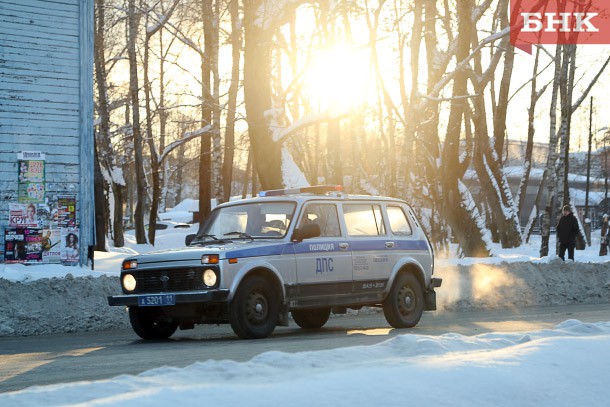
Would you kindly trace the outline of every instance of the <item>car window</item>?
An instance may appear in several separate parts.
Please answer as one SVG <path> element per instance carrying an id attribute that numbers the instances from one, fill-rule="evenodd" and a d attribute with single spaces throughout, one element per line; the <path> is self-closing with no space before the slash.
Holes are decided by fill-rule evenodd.
<path id="1" fill-rule="evenodd" d="M 344 214 L 344 218 L 346 223 L 348 235 L 353 236 L 378 236 L 386 234 L 380 207 L 379 205 L 363 204 L 347 204 L 343 206 Z"/>
<path id="2" fill-rule="evenodd" d="M 261 237 L 280 237 L 284 236 L 290 223 L 294 210 L 295 204 L 290 202 L 270 202 L 266 203 L 257 203 L 243 204 L 228 206 L 216 209 L 211 215 L 211 219 L 206 228 L 202 234 L 207 234 L 222 237 L 227 234 L 244 233 L 249 235 L 254 238 Z"/>
<path id="3" fill-rule="evenodd" d="M 396 235 L 407 236 L 412 234 L 412 229 L 402 208 L 398 206 L 388 206 L 387 211 L 391 232 Z"/>
<path id="4" fill-rule="evenodd" d="M 341 236 L 341 232 L 336 205 L 332 204 L 326 204 L 310 203 L 305 206 L 303 215 L 299 224 L 299 227 L 305 224 L 312 223 L 317 223 L 320 227 L 322 237 L 337 237 Z"/>

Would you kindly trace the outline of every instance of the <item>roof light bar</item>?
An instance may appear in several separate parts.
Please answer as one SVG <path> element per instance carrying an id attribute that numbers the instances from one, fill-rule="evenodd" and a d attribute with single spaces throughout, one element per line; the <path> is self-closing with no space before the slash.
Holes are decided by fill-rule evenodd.
<path id="1" fill-rule="evenodd" d="M 341 185 L 317 185 L 315 186 L 311 186 L 298 188 L 284 189 L 280 189 L 264 191 L 259 192 L 258 196 L 261 197 L 278 196 L 287 195 L 304 194 L 308 193 L 313 194 L 325 194 L 331 192 L 342 192 L 343 188 Z"/>

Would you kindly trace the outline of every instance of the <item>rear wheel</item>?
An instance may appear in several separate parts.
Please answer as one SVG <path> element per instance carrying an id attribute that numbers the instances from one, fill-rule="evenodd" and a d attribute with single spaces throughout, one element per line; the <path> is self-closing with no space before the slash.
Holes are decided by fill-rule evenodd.
<path id="1" fill-rule="evenodd" d="M 154 307 L 149 308 L 133 307 L 129 307 L 129 318 L 133 329 L 137 335 L 144 339 L 164 339 L 168 338 L 176 331 L 178 324 L 164 317 L 159 309 Z"/>
<path id="2" fill-rule="evenodd" d="M 329 318 L 331 310 L 330 308 L 318 308 L 320 309 L 315 309 L 295 310 L 291 311 L 292 316 L 296 324 L 300 327 L 306 329 L 316 329 L 320 328 L 325 325 Z"/>
<path id="3" fill-rule="evenodd" d="M 279 315 L 279 299 L 277 294 L 270 282 L 262 276 L 252 276 L 245 279 L 240 285 L 229 307 L 229 320 L 232 328 L 237 335 L 243 339 L 259 339 L 267 337 L 273 332 L 278 321 Z"/>
<path id="4" fill-rule="evenodd" d="M 412 274 L 403 273 L 397 277 L 387 297 L 383 303 L 383 309 L 386 320 L 393 328 L 407 328 L 414 327 L 419 321 L 423 313 L 424 305 L 423 290 L 417 278 Z"/>

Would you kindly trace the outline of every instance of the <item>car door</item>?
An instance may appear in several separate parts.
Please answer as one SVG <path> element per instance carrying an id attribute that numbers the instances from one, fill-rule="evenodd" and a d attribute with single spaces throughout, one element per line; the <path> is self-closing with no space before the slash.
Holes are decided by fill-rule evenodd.
<path id="1" fill-rule="evenodd" d="M 349 245 L 341 229 L 337 207 L 335 203 L 313 201 L 306 203 L 300 216 L 298 226 L 308 223 L 317 223 L 320 227 L 321 233 L 319 237 L 312 238 L 296 243 L 294 247 L 296 263 L 298 296 L 301 300 L 310 299 L 312 304 L 321 298 L 331 296 L 338 296 L 351 293 L 352 275 L 352 260 Z"/>
<path id="2" fill-rule="evenodd" d="M 394 242 L 387 233 L 381 202 L 355 202 L 343 204 L 343 215 L 349 244 L 352 251 L 354 290 L 355 294 L 366 293 L 370 298 L 375 298 L 383 292 L 386 286 L 391 270 L 390 254 L 394 247 Z"/>

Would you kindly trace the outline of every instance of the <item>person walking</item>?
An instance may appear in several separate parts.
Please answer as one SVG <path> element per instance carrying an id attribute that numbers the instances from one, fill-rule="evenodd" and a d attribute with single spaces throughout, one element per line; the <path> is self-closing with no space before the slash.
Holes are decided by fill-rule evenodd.
<path id="1" fill-rule="evenodd" d="M 601 230 L 600 243 L 600 247 L 599 256 L 606 256 L 608 251 L 609 229 L 609 215 L 604 213 L 602 220 Z"/>
<path id="2" fill-rule="evenodd" d="M 573 214 L 569 205 L 565 205 L 562 210 L 563 214 L 559 220 L 556 229 L 557 237 L 559 244 L 559 257 L 565 261 L 565 252 L 568 251 L 568 257 L 570 260 L 574 260 L 574 251 L 576 244 L 576 238 L 579 233 L 579 227 L 577 219 Z"/>

